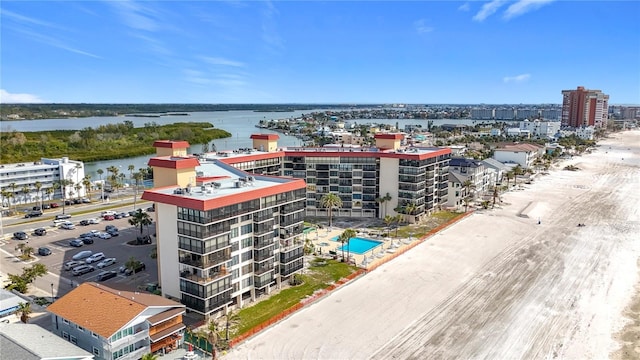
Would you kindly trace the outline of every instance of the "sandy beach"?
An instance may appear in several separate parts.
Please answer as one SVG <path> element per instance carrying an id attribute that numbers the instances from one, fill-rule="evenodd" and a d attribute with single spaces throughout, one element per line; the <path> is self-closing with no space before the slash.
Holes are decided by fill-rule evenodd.
<path id="1" fill-rule="evenodd" d="M 523 190 L 510 191 L 502 196 L 503 204 L 495 209 L 481 210 L 439 233 L 408 252 L 332 293 L 234 348 L 224 359 L 535 359 L 542 358 L 579 359 L 638 358 L 638 324 L 631 319 L 640 312 L 640 297 L 635 300 L 640 244 L 640 131 L 626 131 L 601 141 L 596 151 L 560 163 L 549 175 L 541 176 Z M 579 171 L 560 170 L 567 164 L 578 166 Z"/>

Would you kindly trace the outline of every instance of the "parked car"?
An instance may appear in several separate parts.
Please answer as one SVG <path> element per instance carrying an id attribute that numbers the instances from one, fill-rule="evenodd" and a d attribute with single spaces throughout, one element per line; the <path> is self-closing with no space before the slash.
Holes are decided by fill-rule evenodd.
<path id="1" fill-rule="evenodd" d="M 65 200 L 64 203 L 66 206 L 69 206 L 73 204 L 74 203 L 70 200 Z"/>
<path id="2" fill-rule="evenodd" d="M 146 208 L 146 211 L 149 212 L 155 212 L 155 204 L 150 207 Z"/>
<path id="3" fill-rule="evenodd" d="M 75 225 L 73 223 L 69 222 L 64 222 L 66 223 L 61 224 L 60 228 L 68 230 L 72 230 L 75 229 Z"/>
<path id="4" fill-rule="evenodd" d="M 108 233 L 104 232 L 105 233 L 101 233 L 97 236 L 101 239 L 109 239 L 113 236 Z"/>
<path id="5" fill-rule="evenodd" d="M 113 225 L 110 224 L 105 226 L 105 231 L 107 232 L 111 230 L 118 230 L 118 228 L 114 225 Z"/>
<path id="6" fill-rule="evenodd" d="M 120 218 L 125 218 L 130 216 L 132 215 L 128 212 L 122 212 L 118 214 L 122 217 Z"/>
<path id="7" fill-rule="evenodd" d="M 82 247 L 84 245 L 84 241 L 80 239 L 74 239 L 69 242 L 69 245 L 73 247 Z"/>
<path id="8" fill-rule="evenodd" d="M 95 270 L 92 266 L 88 265 L 81 265 L 72 269 L 72 273 L 74 276 L 78 276 L 91 272 Z"/>
<path id="9" fill-rule="evenodd" d="M 42 208 L 45 209 L 50 209 L 51 207 L 51 205 L 49 204 L 43 204 Z"/>
<path id="10" fill-rule="evenodd" d="M 96 237 L 98 237 L 101 232 L 98 230 L 94 230 L 96 229 L 92 230 L 87 234 L 91 234 L 91 236 Z"/>
<path id="11" fill-rule="evenodd" d="M 81 199 L 73 199 L 73 204 L 80 204 L 82 203 Z"/>
<path id="12" fill-rule="evenodd" d="M 97 280 L 100 281 L 105 281 L 109 279 L 113 278 L 117 276 L 117 272 L 115 271 L 104 271 L 100 273 L 99 273 L 97 277 Z"/>
<path id="13" fill-rule="evenodd" d="M 130 211 L 128 212 L 129 216 L 134 216 L 135 215 L 137 211 L 133 210 L 135 211 Z"/>
<path id="14" fill-rule="evenodd" d="M 36 228 L 33 233 L 37 236 L 42 236 L 46 235 L 47 232 L 45 228 Z"/>
<path id="15" fill-rule="evenodd" d="M 112 229 L 108 231 L 107 230 L 107 234 L 111 236 L 112 237 L 114 237 L 119 236 L 119 232 L 118 230 L 114 230 Z"/>
<path id="16" fill-rule="evenodd" d="M 71 215 L 69 214 L 59 214 L 55 216 L 55 220 L 63 220 L 71 218 Z"/>
<path id="17" fill-rule="evenodd" d="M 40 211 L 42 210 L 41 207 L 37 206 L 33 206 L 32 211 Z"/>
<path id="18" fill-rule="evenodd" d="M 97 224 L 102 220 L 99 218 L 91 218 L 93 219 L 89 219 L 89 223 L 92 224 Z"/>
<path id="19" fill-rule="evenodd" d="M 18 240 L 26 240 L 29 238 L 26 232 L 22 231 L 18 231 L 18 232 L 13 233 L 13 237 Z"/>
<path id="20" fill-rule="evenodd" d="M 115 216 L 113 215 L 106 215 L 102 218 L 105 220 L 110 221 L 115 220 Z"/>
<path id="21" fill-rule="evenodd" d="M 67 271 L 71 270 L 76 267 L 84 264 L 80 261 L 69 261 L 65 263 L 64 262 L 63 269 Z"/>
<path id="22" fill-rule="evenodd" d="M 57 208 L 60 206 L 56 203 L 52 203 L 50 204 L 51 208 Z"/>
<path id="23" fill-rule="evenodd" d="M 42 247 L 38 248 L 38 255 L 43 256 L 47 256 L 52 254 L 50 253 L 52 253 L 50 249 L 46 247 Z"/>
<path id="24" fill-rule="evenodd" d="M 90 263 L 98 262 L 104 259 L 105 259 L 105 255 L 101 251 L 90 256 L 85 260 L 87 264 L 92 264 Z"/>
<path id="25" fill-rule="evenodd" d="M 91 200 L 87 199 L 88 198 L 84 198 L 80 201 L 83 203 L 91 203 Z"/>
<path id="26" fill-rule="evenodd" d="M 79 235 L 79 238 L 92 238 L 94 236 L 93 233 L 89 232 L 85 233 L 83 233 Z"/>
<path id="27" fill-rule="evenodd" d="M 131 269 L 125 269 L 124 274 L 125 272 L 125 275 L 129 276 L 135 273 L 137 273 L 146 269 L 146 265 L 142 262 L 139 262 L 137 268 L 136 266 L 133 270 Z"/>
<path id="28" fill-rule="evenodd" d="M 91 224 L 90 223 L 89 220 L 85 219 L 86 220 L 81 220 L 79 223 L 79 225 L 83 226 L 87 226 Z"/>
<path id="29" fill-rule="evenodd" d="M 80 260 L 85 259 L 93 255 L 93 252 L 89 250 L 85 251 L 82 251 L 76 254 L 71 258 L 74 260 Z"/>
<path id="30" fill-rule="evenodd" d="M 116 212 L 111 210 L 106 210 L 108 211 L 103 211 L 101 214 L 102 217 L 110 215 L 113 216 L 117 215 L 116 214 Z"/>
<path id="31" fill-rule="evenodd" d="M 83 243 L 89 245 L 89 244 L 93 244 L 94 242 L 93 238 L 91 237 L 84 237 L 80 239 Z"/>
<path id="32" fill-rule="evenodd" d="M 103 268 L 114 264 L 117 262 L 116 258 L 106 258 L 98 263 L 96 266 L 98 268 Z"/>

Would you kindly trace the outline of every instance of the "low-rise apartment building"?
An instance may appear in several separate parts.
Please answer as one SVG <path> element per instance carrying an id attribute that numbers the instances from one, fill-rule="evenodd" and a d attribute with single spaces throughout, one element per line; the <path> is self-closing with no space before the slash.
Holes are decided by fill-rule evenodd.
<path id="1" fill-rule="evenodd" d="M 185 326 L 182 321 L 182 316 L 186 310 L 184 305 L 161 296 L 145 293 L 116 290 L 96 283 L 89 282 L 81 284 L 70 292 L 50 305 L 47 309 L 51 314 L 53 333 L 94 355 L 95 359 L 104 360 L 130 359 L 136 360 L 149 353 L 164 352 L 178 348 L 182 343 Z"/>
<path id="2" fill-rule="evenodd" d="M 85 188 L 82 182 L 84 175 L 84 162 L 71 160 L 65 156 L 59 159 L 43 158 L 39 161 L 0 165 L 0 187 L 2 191 L 3 205 L 7 206 L 11 204 L 30 203 L 40 199 L 46 200 L 60 198 L 85 197 Z M 73 185 L 61 187 L 59 182 L 63 179 L 69 180 Z M 40 189 L 35 186 L 38 182 Z"/>
<path id="3" fill-rule="evenodd" d="M 519 164 L 522 168 L 527 169 L 532 167 L 535 160 L 537 157 L 544 155 L 544 147 L 533 144 L 519 143 L 508 144 L 498 148 L 494 149 L 493 159 L 503 163 L 512 163 Z"/>
<path id="4" fill-rule="evenodd" d="M 35 324 L 13 323 L 3 323 L 0 323 L 0 358 L 10 360 L 94 360 L 94 355 L 64 340 L 41 327 Z"/>

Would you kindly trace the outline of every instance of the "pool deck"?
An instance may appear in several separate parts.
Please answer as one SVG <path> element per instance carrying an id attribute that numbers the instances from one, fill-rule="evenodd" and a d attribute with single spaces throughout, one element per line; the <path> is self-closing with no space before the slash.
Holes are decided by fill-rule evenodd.
<path id="1" fill-rule="evenodd" d="M 410 244 L 413 239 L 403 238 L 394 238 L 375 236 L 371 236 L 361 230 L 368 231 L 368 229 L 356 229 L 358 237 L 382 242 L 382 244 L 362 254 L 350 253 L 350 261 L 357 266 L 365 269 L 379 262 L 383 261 L 385 257 L 389 256 Z M 322 256 L 330 256 L 328 251 L 335 251 L 340 260 L 342 257 L 342 251 L 338 249 L 343 245 L 339 242 L 330 240 L 334 237 L 340 236 L 346 229 L 339 228 L 335 226 L 331 228 L 317 229 L 308 233 L 307 238 L 311 240 L 318 253 Z"/>

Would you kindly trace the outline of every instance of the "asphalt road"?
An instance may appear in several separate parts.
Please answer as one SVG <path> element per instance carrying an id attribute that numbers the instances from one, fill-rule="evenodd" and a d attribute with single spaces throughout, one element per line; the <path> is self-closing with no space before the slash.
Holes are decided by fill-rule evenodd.
<path id="1" fill-rule="evenodd" d="M 29 294 L 40 296 L 62 296 L 72 289 L 72 285 L 88 281 L 96 281 L 99 273 L 106 270 L 116 270 L 132 256 L 145 263 L 147 269 L 132 276 L 126 276 L 119 273 L 117 277 L 104 281 L 105 285 L 118 289 L 127 290 L 134 290 L 140 285 L 157 281 L 157 261 L 148 257 L 156 244 L 141 245 L 137 246 L 127 244 L 127 242 L 136 238 L 140 233 L 139 228 L 133 228 L 128 222 L 128 218 L 119 219 L 111 221 L 102 221 L 98 224 L 86 226 L 78 226 L 79 220 L 99 217 L 104 208 L 100 204 L 93 204 L 95 212 L 74 216 L 69 220 L 76 224 L 76 230 L 65 230 L 53 226 L 53 222 L 50 218 L 37 221 L 23 222 L 4 227 L 5 234 L 10 234 L 16 231 L 26 231 L 29 235 L 29 240 L 22 241 L 6 237 L 0 240 L 0 254 L 2 258 L 0 272 L 4 274 L 10 273 L 17 274 L 22 273 L 22 268 L 37 263 L 41 263 L 47 266 L 49 273 L 38 279 L 31 285 Z M 73 276 L 70 271 L 63 270 L 63 263 L 72 260 L 73 255 L 83 250 L 90 250 L 94 253 L 103 252 L 106 257 L 114 257 L 118 260 L 116 264 L 79 276 Z M 94 238 L 94 243 L 77 248 L 69 245 L 70 241 L 77 238 L 81 234 L 93 230 L 104 231 L 106 225 L 115 225 L 119 230 L 120 235 L 109 239 Z M 18 243 L 26 243 L 35 250 L 34 259 L 26 262 L 20 261 L 17 257 L 20 253 L 16 248 Z M 39 256 L 36 251 L 40 247 L 48 247 L 53 252 L 50 256 Z M 43 236 L 35 236 L 31 231 L 39 226 L 47 229 L 47 234 Z M 132 204 L 124 204 L 113 210 L 117 212 L 133 210 Z M 155 230 L 155 223 L 148 228 L 152 234 Z M 143 204 L 137 208 L 146 208 L 147 204 Z M 82 205 L 75 205 L 78 210 Z M 90 210 L 86 206 L 83 211 Z M 154 213 L 149 213 L 153 218 Z"/>

